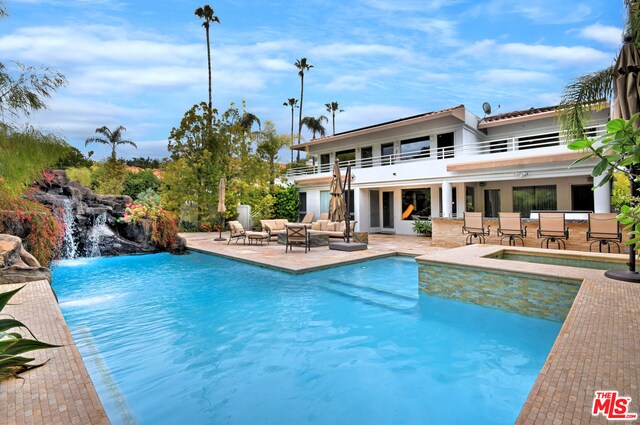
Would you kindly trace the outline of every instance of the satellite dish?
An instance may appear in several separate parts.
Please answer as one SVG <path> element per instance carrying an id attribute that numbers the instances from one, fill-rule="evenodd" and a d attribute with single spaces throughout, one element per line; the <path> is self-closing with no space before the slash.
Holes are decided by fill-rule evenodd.
<path id="1" fill-rule="evenodd" d="M 482 106 L 483 112 L 484 110 L 485 115 L 490 115 L 492 111 L 491 105 L 487 102 L 484 102 Z"/>

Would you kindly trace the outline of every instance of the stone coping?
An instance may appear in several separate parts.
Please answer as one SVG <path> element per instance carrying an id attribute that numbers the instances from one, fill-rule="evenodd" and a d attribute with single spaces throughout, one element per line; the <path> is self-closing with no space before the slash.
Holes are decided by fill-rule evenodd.
<path id="1" fill-rule="evenodd" d="M 443 251 L 435 251 L 417 258 L 417 262 L 432 263 L 443 265 L 472 267 L 503 272 L 513 272 L 551 279 L 568 279 L 581 281 L 580 289 L 551 350 L 517 419 L 516 424 L 600 424 L 608 422 L 601 416 L 593 417 L 591 413 L 595 391 L 604 390 L 617 390 L 621 396 L 632 397 L 631 412 L 640 414 L 640 285 L 632 283 L 612 280 L 604 276 L 604 271 L 574 267 L 532 263 L 512 260 L 507 261 L 489 257 L 503 251 L 549 255 L 550 251 L 536 248 L 504 247 L 494 245 L 472 245 Z M 585 259 L 619 259 L 625 255 L 564 251 L 554 251 L 553 255 Z"/>
<path id="2" fill-rule="evenodd" d="M 72 338 L 49 283 L 45 280 L 22 284 L 10 284 L 0 285 L 0 292 L 26 286 L 14 296 L 3 312 L 25 323 L 38 339 L 61 347 L 27 353 L 27 357 L 35 357 L 35 363 L 48 362 L 43 366 L 21 374 L 22 379 L 13 379 L 0 383 L 0 424 L 90 424 L 105 425 L 110 423 L 96 392 L 79 352 Z"/>

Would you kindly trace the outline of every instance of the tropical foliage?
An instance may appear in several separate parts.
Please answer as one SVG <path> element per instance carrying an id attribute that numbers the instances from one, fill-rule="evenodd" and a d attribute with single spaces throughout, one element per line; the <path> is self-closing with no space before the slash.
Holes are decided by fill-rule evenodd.
<path id="1" fill-rule="evenodd" d="M 287 186 L 275 186 L 272 192 L 275 199 L 274 201 L 273 208 L 274 217 L 286 219 L 293 222 L 298 222 L 300 201 L 299 196 L 298 187 L 294 185 L 289 185 Z"/>
<path id="2" fill-rule="evenodd" d="M 288 98 L 286 102 L 283 103 L 283 106 L 290 107 L 291 111 L 291 143 L 293 143 L 294 135 L 294 111 L 296 107 L 297 109 L 298 100 L 294 98 Z M 291 149 L 291 156 L 290 161 L 293 162 L 293 149 Z"/>
<path id="3" fill-rule="evenodd" d="M 220 23 L 219 18 L 215 14 L 213 9 L 208 4 L 198 8 L 193 12 L 197 17 L 205 20 L 201 25 L 205 28 L 206 36 L 207 49 L 208 69 L 208 105 L 209 109 L 212 109 L 212 83 L 211 79 L 212 71 L 211 64 L 210 41 L 210 23 Z"/>
<path id="4" fill-rule="evenodd" d="M 295 61 L 294 65 L 298 70 L 298 74 L 301 80 L 301 90 L 299 108 L 299 121 L 297 142 L 299 145 L 301 141 L 301 135 L 303 123 L 302 122 L 303 103 L 304 91 L 304 80 L 305 72 L 310 70 L 314 66 L 307 62 L 307 58 L 302 58 Z M 300 155 L 299 150 L 297 154 L 297 159 L 300 160 Z"/>
<path id="5" fill-rule="evenodd" d="M 256 151 L 257 155 L 268 163 L 269 170 L 268 172 L 270 185 L 273 185 L 279 171 L 276 168 L 276 162 L 278 158 L 278 154 L 280 149 L 289 145 L 291 141 L 289 135 L 278 135 L 276 132 L 275 126 L 270 120 L 265 123 L 264 129 L 260 133 Z"/>
<path id="6" fill-rule="evenodd" d="M 420 234 L 422 234 L 426 236 L 431 236 L 432 230 L 432 222 L 429 220 L 415 220 L 413 223 L 412 229 L 415 233 Z"/>
<path id="7" fill-rule="evenodd" d="M 128 171 L 124 180 L 122 194 L 127 195 L 135 199 L 140 194 L 149 190 L 158 191 L 161 183 L 159 178 L 154 174 L 153 170 L 141 170 L 137 172 Z"/>
<path id="8" fill-rule="evenodd" d="M 559 109 L 559 116 L 562 127 L 574 138 L 581 139 L 584 135 L 584 130 L 587 126 L 586 117 L 589 111 L 603 109 L 605 102 L 612 100 L 614 92 L 615 69 L 613 65 L 602 70 L 597 71 L 578 77 L 565 87 Z M 627 17 L 625 25 L 625 40 L 640 46 L 640 0 L 624 0 L 627 8 Z"/>
<path id="9" fill-rule="evenodd" d="M 178 236 L 178 218 L 172 213 L 163 208 L 160 197 L 152 190 L 147 190 L 139 195 L 135 202 L 127 206 L 123 221 L 133 223 L 140 224 L 149 223 L 151 232 L 151 241 L 157 245 L 167 249 L 172 249 L 176 247 Z"/>
<path id="10" fill-rule="evenodd" d="M 20 373 L 42 366 L 42 364 L 31 364 L 36 359 L 29 357 L 24 357 L 23 354 L 37 350 L 49 348 L 55 348 L 60 346 L 45 343 L 37 340 L 33 334 L 25 324 L 2 312 L 5 307 L 11 298 L 24 288 L 24 286 L 16 289 L 0 293 L 0 381 L 6 380 L 13 377 L 17 378 Z M 33 339 L 23 337 L 17 330 L 17 328 L 22 328 L 27 330 Z"/>
<path id="11" fill-rule="evenodd" d="M 339 107 L 339 103 L 337 102 L 333 102 L 325 104 L 326 110 L 326 111 L 330 113 L 332 117 L 332 134 L 335 135 L 335 116 L 338 111 L 340 113 L 345 111 Z"/>
<path id="12" fill-rule="evenodd" d="M 321 115 L 318 118 L 309 116 L 303 118 L 302 123 L 306 128 L 312 132 L 312 138 L 315 139 L 317 133 L 323 138 L 326 134 L 326 129 L 323 124 L 323 122 L 328 122 L 327 116 Z"/>
<path id="13" fill-rule="evenodd" d="M 104 194 L 119 195 L 123 193 L 125 180 L 126 180 L 128 172 L 126 165 L 121 161 L 110 158 L 105 161 L 105 162 L 97 164 L 93 168 L 91 176 L 91 186 L 94 191 L 99 194 Z"/>
<path id="14" fill-rule="evenodd" d="M 111 156 L 111 160 L 115 161 L 117 158 L 116 148 L 121 145 L 130 145 L 136 148 L 138 147 L 133 141 L 122 139 L 122 133 L 127 130 L 124 126 L 119 126 L 113 131 L 106 126 L 103 126 L 96 129 L 95 133 L 103 135 L 105 137 L 91 137 L 86 139 L 85 146 L 91 143 L 98 143 L 108 145 L 110 145 L 112 149 Z"/>

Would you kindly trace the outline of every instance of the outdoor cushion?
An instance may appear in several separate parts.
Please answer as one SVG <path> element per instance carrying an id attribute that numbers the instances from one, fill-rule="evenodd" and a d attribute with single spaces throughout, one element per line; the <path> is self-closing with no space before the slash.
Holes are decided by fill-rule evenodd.
<path id="1" fill-rule="evenodd" d="M 337 223 L 332 222 L 328 222 L 326 225 L 326 231 L 336 231 L 336 227 Z"/>
<path id="2" fill-rule="evenodd" d="M 313 224 L 312 222 L 311 229 L 314 230 L 321 230 L 321 223 L 319 222 L 314 222 Z"/>
<path id="3" fill-rule="evenodd" d="M 276 219 L 275 222 L 275 230 L 285 230 L 288 223 L 288 220 L 286 219 Z"/>
<path id="4" fill-rule="evenodd" d="M 319 230 L 326 231 L 327 229 L 327 225 L 329 222 L 329 220 L 318 220 L 314 223 L 317 224 L 321 227 L 320 228 L 316 230 Z"/>

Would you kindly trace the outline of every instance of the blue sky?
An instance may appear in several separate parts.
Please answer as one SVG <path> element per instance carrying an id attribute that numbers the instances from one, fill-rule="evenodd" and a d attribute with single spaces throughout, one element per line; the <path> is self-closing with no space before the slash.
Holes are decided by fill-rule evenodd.
<path id="1" fill-rule="evenodd" d="M 213 103 L 220 111 L 245 99 L 248 111 L 274 123 L 281 134 L 290 132 L 290 110 L 282 105 L 288 97 L 300 98 L 300 83 L 294 61 L 305 56 L 314 67 L 305 76 L 304 116 L 326 114 L 323 104 L 337 100 L 344 112 L 336 116 L 336 132 L 462 104 L 478 115 L 482 115 L 482 102 L 488 101 L 501 112 L 557 104 L 563 87 L 573 78 L 611 65 L 620 42 L 623 20 L 623 0 L 568 1 L 564 0 L 353 0 L 341 1 L 308 0 L 268 1 L 219 0 L 209 2 L 222 24 L 212 24 Z M 138 150 L 124 147 L 118 153 L 126 157 L 138 156 L 165 157 L 168 134 L 192 105 L 207 99 L 207 73 L 205 33 L 193 11 L 205 2 L 158 0 L 8 0 L 9 18 L 0 21 L 0 57 L 33 65 L 46 64 L 64 73 L 70 83 L 49 101 L 49 110 L 32 114 L 29 123 L 58 134 L 83 151 L 94 150 L 98 159 L 110 153 L 96 144 L 85 148 L 84 141 L 98 127 L 124 125 L 128 130 L 124 135 L 138 144 Z"/>

